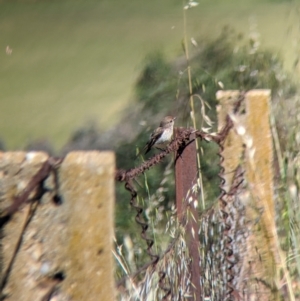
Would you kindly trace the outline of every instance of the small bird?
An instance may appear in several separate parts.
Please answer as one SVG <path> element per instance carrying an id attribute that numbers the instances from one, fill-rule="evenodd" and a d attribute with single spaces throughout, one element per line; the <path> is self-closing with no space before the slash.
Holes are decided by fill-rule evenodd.
<path id="1" fill-rule="evenodd" d="M 173 131 L 174 121 L 177 117 L 170 116 L 166 116 L 161 122 L 159 127 L 155 130 L 152 133 L 149 140 L 145 146 L 144 148 L 145 152 L 145 154 L 147 154 L 153 146 L 159 149 L 163 149 L 168 145 L 171 140 L 173 135 Z"/>

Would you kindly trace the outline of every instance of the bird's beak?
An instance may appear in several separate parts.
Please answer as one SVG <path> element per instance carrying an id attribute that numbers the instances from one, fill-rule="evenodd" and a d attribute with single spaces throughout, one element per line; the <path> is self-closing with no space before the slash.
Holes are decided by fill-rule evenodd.
<path id="1" fill-rule="evenodd" d="M 175 117 L 172 119 L 175 120 L 177 118 Z"/>

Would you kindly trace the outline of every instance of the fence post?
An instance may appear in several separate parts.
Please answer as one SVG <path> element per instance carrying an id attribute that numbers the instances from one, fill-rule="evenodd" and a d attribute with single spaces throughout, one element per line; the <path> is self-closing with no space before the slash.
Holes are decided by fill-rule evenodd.
<path id="1" fill-rule="evenodd" d="M 2 264 L 1 271 L 2 295 L 7 301 L 20 300 L 24 301 L 41 300 L 72 300 L 76 301 L 87 300 L 114 300 L 115 295 L 113 273 L 112 243 L 113 235 L 114 181 L 115 163 L 114 154 L 110 152 L 74 152 L 67 155 L 58 171 L 58 191 L 61 198 L 61 203 L 53 201 L 56 180 L 52 173 L 31 194 L 27 203 L 25 204 L 7 220 L 2 220 L 2 233 L 1 250 Z M 30 180 L 48 159 L 46 153 L 16 153 L 12 152 L 0 154 L 0 183 L 1 213 L 5 207 L 10 206 L 15 196 L 22 192 Z"/>
<path id="2" fill-rule="evenodd" d="M 186 223 L 186 231 L 189 251 L 190 257 L 192 261 L 191 266 L 191 292 L 193 300 L 197 301 L 201 301 L 200 271 L 199 241 L 198 234 L 199 231 L 197 206 L 198 202 L 197 188 L 194 189 L 197 184 L 198 176 L 196 158 L 196 145 L 194 140 L 180 153 L 176 153 L 175 169 L 176 191 L 176 202 L 178 219 Z M 192 134 L 191 140 L 196 137 Z M 175 129 L 175 136 L 177 132 Z"/>
<path id="3" fill-rule="evenodd" d="M 240 291 L 245 290 L 248 298 L 258 297 L 262 300 L 276 299 L 276 292 L 278 281 L 277 268 L 279 262 L 278 249 L 279 245 L 276 231 L 273 186 L 273 174 L 272 165 L 273 155 L 271 131 L 269 122 L 270 108 L 270 90 L 250 90 L 242 96 L 239 91 L 217 91 L 217 98 L 219 102 L 218 112 L 219 130 L 224 125 L 227 114 L 230 114 L 235 126 L 230 132 L 226 138 L 222 155 L 224 159 L 223 165 L 224 169 L 225 188 L 226 192 L 232 183 L 234 171 L 240 164 L 245 172 L 246 186 L 243 193 L 239 197 L 245 209 L 245 213 L 248 224 L 249 235 L 246 242 L 246 252 L 240 255 L 239 265 L 243 266 L 241 274 L 235 276 L 239 278 L 236 289 Z M 242 97 L 243 101 L 238 112 L 234 112 L 235 103 Z M 261 283 L 255 280 L 261 278 Z M 230 206 L 226 207 L 230 210 Z"/>

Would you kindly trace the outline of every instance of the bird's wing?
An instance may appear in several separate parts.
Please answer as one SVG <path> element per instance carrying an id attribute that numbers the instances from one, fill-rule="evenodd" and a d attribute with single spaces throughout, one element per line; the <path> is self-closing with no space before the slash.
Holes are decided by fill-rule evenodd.
<path id="1" fill-rule="evenodd" d="M 145 152 L 145 154 L 149 152 L 152 147 L 155 143 L 161 136 L 163 132 L 163 128 L 162 127 L 158 127 L 151 135 L 149 140 L 145 146 L 144 148 Z"/>

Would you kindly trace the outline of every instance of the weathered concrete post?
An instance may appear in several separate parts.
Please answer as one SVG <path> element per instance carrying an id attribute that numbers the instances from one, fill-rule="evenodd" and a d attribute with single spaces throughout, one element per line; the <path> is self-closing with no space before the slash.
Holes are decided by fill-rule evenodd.
<path id="1" fill-rule="evenodd" d="M 277 274 L 279 261 L 278 252 L 279 247 L 276 230 L 273 188 L 273 172 L 272 167 L 273 153 L 271 131 L 269 122 L 270 108 L 270 90 L 251 90 L 242 96 L 239 91 L 219 91 L 216 96 L 220 104 L 218 108 L 219 129 L 225 124 L 226 115 L 229 114 L 234 123 L 234 127 L 225 140 L 222 155 L 224 159 L 223 165 L 224 169 L 225 188 L 227 192 L 232 184 L 234 172 L 240 165 L 245 172 L 245 187 L 243 195 L 238 196 L 245 208 L 249 232 L 247 240 L 246 252 L 240 255 L 241 274 L 235 276 L 240 278 L 237 282 L 239 286 L 235 288 L 239 291 L 245 290 L 248 298 L 258 297 L 262 300 L 276 300 Z M 238 112 L 234 112 L 235 104 L 243 97 Z M 261 282 L 256 281 L 261 278 Z"/>
<path id="2" fill-rule="evenodd" d="M 78 301 L 85 300 L 114 300 L 113 260 L 112 255 L 113 230 L 114 186 L 115 158 L 113 153 L 109 152 L 100 153 L 96 152 L 75 152 L 68 154 L 58 170 L 58 182 L 52 174 L 32 192 L 27 203 L 23 206 L 8 219 L 2 220 L 2 228 L 1 255 L 2 259 L 1 274 L 1 291 L 8 301 L 20 300 L 24 301 L 41 300 L 65 301 L 70 300 Z M 0 208 L 2 212 L 11 205 L 15 196 L 22 192 L 30 180 L 48 159 L 46 153 L 34 153 L 13 152 L 0 154 Z M 55 202 L 53 198 L 57 188 L 62 203 Z"/>

